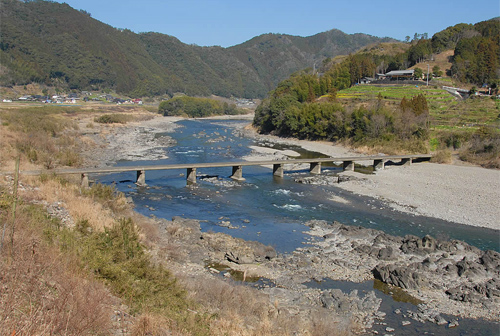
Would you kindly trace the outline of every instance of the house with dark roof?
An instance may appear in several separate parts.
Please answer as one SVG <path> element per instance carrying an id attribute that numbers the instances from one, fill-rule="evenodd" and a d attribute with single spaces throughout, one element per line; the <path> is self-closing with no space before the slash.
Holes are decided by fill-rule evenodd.
<path id="1" fill-rule="evenodd" d="M 404 80 L 413 79 L 414 77 L 414 70 L 393 70 L 395 71 L 391 71 L 385 74 L 385 77 L 392 80 L 397 80 L 401 79 Z"/>

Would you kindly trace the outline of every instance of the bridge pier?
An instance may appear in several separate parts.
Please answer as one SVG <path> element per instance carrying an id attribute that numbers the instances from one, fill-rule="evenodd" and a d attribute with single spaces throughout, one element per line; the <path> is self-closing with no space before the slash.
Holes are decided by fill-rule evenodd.
<path id="1" fill-rule="evenodd" d="M 187 168 L 187 170 L 186 179 L 188 184 L 196 184 L 196 168 Z"/>
<path id="2" fill-rule="evenodd" d="M 310 174 L 321 174 L 321 162 L 312 162 L 314 163 L 310 163 L 310 171 L 309 169 Z"/>
<path id="3" fill-rule="evenodd" d="M 376 170 L 381 170 L 385 168 L 385 163 L 386 161 L 382 159 L 376 159 L 373 164 L 373 168 L 376 172 Z"/>
<path id="4" fill-rule="evenodd" d="M 273 164 L 273 174 L 274 176 L 283 177 L 284 175 L 284 164 Z"/>
<path id="5" fill-rule="evenodd" d="M 89 181 L 88 174 L 86 173 L 82 173 L 81 176 L 81 187 L 84 188 L 89 188 Z"/>
<path id="6" fill-rule="evenodd" d="M 136 175 L 136 184 L 140 186 L 144 186 L 146 185 L 145 178 L 145 170 L 137 170 Z"/>
<path id="7" fill-rule="evenodd" d="M 354 171 L 354 162 L 352 161 L 343 161 L 343 170 L 346 171 Z"/>
<path id="8" fill-rule="evenodd" d="M 243 181 L 245 180 L 242 175 L 243 169 L 242 171 L 242 166 L 233 166 L 232 169 L 232 174 L 230 177 L 235 180 L 239 181 Z"/>
<path id="9" fill-rule="evenodd" d="M 403 166 L 407 166 L 412 165 L 412 158 L 404 158 L 400 160 L 402 161 L 401 162 Z"/>

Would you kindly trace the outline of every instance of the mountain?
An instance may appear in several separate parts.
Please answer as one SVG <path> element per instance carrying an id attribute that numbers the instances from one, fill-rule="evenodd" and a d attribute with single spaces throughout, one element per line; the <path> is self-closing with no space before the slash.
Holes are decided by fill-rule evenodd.
<path id="1" fill-rule="evenodd" d="M 47 1 L 0 0 L 0 85 L 19 85 L 37 82 L 65 89 L 89 90 L 110 89 L 132 96 L 144 96 L 161 95 L 166 93 L 183 92 L 190 95 L 207 95 L 234 96 L 250 98 L 262 97 L 278 83 L 296 71 L 319 64 L 324 58 L 351 53 L 366 45 L 393 40 L 388 38 L 380 38 L 364 34 L 346 34 L 336 29 L 307 37 L 278 34 L 265 34 L 233 47 L 203 47 L 184 44 L 175 37 L 158 33 L 135 33 L 126 29 L 117 29 L 92 18 L 87 12 L 75 10 L 68 5 Z"/>

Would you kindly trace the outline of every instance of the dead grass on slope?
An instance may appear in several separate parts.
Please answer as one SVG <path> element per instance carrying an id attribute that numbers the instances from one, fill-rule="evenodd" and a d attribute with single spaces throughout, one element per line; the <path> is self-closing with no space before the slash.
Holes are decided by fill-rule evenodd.
<path id="1" fill-rule="evenodd" d="M 180 276 L 181 281 L 186 287 L 192 299 L 199 302 L 218 318 L 212 320 L 210 327 L 211 335 L 219 335 L 218 331 L 223 331 L 227 335 L 249 336 L 290 335 L 308 335 L 312 336 L 335 335 L 341 336 L 350 335 L 353 327 L 349 319 L 335 314 L 323 308 L 312 310 L 310 314 L 303 314 L 295 315 L 289 313 L 286 307 L 281 307 L 280 302 L 276 300 L 272 303 L 268 295 L 256 289 L 233 282 L 224 281 L 218 278 L 208 278 L 204 279 L 184 277 Z"/>
<path id="2" fill-rule="evenodd" d="M 0 335 L 91 335 L 108 334 L 112 327 L 111 316 L 113 312 L 112 305 L 116 303 L 102 283 L 84 276 L 76 266 L 78 263 L 68 255 L 62 254 L 55 248 L 45 244 L 38 226 L 40 221 L 51 221 L 44 213 L 30 205 L 21 204 L 17 212 L 17 224 L 12 247 L 9 243 L 10 239 L 6 241 L 0 255 L 0 323 L 1 327 Z M 2 222 L 9 220 L 9 213 L 1 210 L 0 215 Z"/>

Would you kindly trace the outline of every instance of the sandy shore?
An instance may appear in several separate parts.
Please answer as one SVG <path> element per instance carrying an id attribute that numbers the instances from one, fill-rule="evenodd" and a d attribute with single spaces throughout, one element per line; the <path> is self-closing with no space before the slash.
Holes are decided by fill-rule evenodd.
<path id="1" fill-rule="evenodd" d="M 371 175 L 363 175 L 364 179 L 349 181 L 338 185 L 342 188 L 358 194 L 374 197 L 385 201 L 398 210 L 442 219 L 467 225 L 483 227 L 500 230 L 500 171 L 486 169 L 479 167 L 473 167 L 427 163 L 420 163 L 410 166 L 388 167 Z M 353 172 L 345 172 L 341 174 L 361 176 L 361 174 Z"/>

